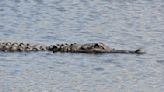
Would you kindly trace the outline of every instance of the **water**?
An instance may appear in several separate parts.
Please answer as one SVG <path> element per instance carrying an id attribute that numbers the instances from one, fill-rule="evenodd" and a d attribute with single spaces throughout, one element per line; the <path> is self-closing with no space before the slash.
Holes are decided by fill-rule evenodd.
<path id="1" fill-rule="evenodd" d="M 142 48 L 148 53 L 144 55 L 118 54 L 83 54 L 61 53 L 42 52 L 20 53 L 6 53 L 0 52 L 0 92 L 163 92 L 164 88 L 164 31 L 164 0 L 86 0 L 0 0 L 0 41 L 6 41 L 27 42 L 36 43 L 51 44 L 67 42 L 69 43 L 74 42 L 80 43 L 95 42 L 104 42 L 113 48 L 122 49 L 133 49 Z"/>

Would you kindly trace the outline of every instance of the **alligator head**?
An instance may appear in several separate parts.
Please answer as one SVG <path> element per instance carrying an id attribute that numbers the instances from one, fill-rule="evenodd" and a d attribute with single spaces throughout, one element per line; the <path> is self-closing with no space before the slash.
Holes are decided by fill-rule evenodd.
<path id="1" fill-rule="evenodd" d="M 112 49 L 103 43 L 86 43 L 88 44 L 84 44 L 80 46 L 80 48 L 75 52 L 88 53 L 107 53 L 111 51 Z"/>
<path id="2" fill-rule="evenodd" d="M 132 50 L 118 50 L 111 48 L 105 44 L 103 43 L 94 43 L 80 44 L 75 43 L 71 44 L 60 44 L 48 46 L 47 50 L 55 52 L 65 52 L 80 53 L 122 53 L 129 54 L 127 53 L 131 54 L 129 53 L 134 54 L 143 54 L 146 53 L 141 50 L 142 49 Z"/>

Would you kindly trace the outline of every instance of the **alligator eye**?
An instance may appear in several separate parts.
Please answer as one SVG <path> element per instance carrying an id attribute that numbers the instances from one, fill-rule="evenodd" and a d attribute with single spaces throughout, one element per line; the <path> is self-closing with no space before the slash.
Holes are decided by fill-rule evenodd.
<path id="1" fill-rule="evenodd" d="M 100 46 L 98 44 L 97 42 L 94 46 L 95 48 Z"/>

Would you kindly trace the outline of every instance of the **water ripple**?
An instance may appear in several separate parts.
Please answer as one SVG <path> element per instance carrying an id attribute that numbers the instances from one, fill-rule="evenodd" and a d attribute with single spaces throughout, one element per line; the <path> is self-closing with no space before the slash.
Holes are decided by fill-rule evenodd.
<path id="1" fill-rule="evenodd" d="M 163 92 L 163 71 L 164 39 L 163 34 L 164 16 L 164 3 L 160 0 L 116 0 L 118 1 L 110 0 L 89 0 L 91 1 L 83 0 L 30 0 L 16 0 L 10 1 L 4 0 L 0 0 L 0 41 L 26 42 L 53 44 L 66 42 L 70 43 L 78 42 L 76 43 L 97 42 L 104 42 L 113 48 L 120 49 L 127 49 L 131 50 L 142 47 L 148 54 L 142 55 L 132 55 L 128 54 L 124 55 L 120 54 L 90 54 L 58 53 L 44 52 L 22 53 L 10 53 L 0 52 L 0 91 L 5 92 L 16 90 L 20 91 L 51 92 L 58 91 L 77 92 L 81 91 L 96 92 L 94 91 L 103 92 L 107 92 L 111 91 L 118 92 L 122 91 L 151 92 Z"/>

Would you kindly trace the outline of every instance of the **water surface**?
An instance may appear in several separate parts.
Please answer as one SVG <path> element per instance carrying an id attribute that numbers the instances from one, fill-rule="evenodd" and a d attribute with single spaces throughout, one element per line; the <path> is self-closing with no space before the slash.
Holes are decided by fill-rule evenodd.
<path id="1" fill-rule="evenodd" d="M 0 0 L 0 40 L 3 41 L 29 42 L 34 43 L 53 44 L 67 42 L 69 43 L 74 42 L 80 43 L 95 42 L 103 42 L 114 48 L 121 49 L 133 49 L 142 48 L 148 53 L 143 55 L 117 54 L 83 54 L 61 53 L 42 52 L 26 53 L 8 53 L 0 52 L 0 92 L 110 92 L 162 92 L 164 89 L 164 40 L 164 1 L 162 0 L 89 0 L 91 1 L 83 0 Z"/>

